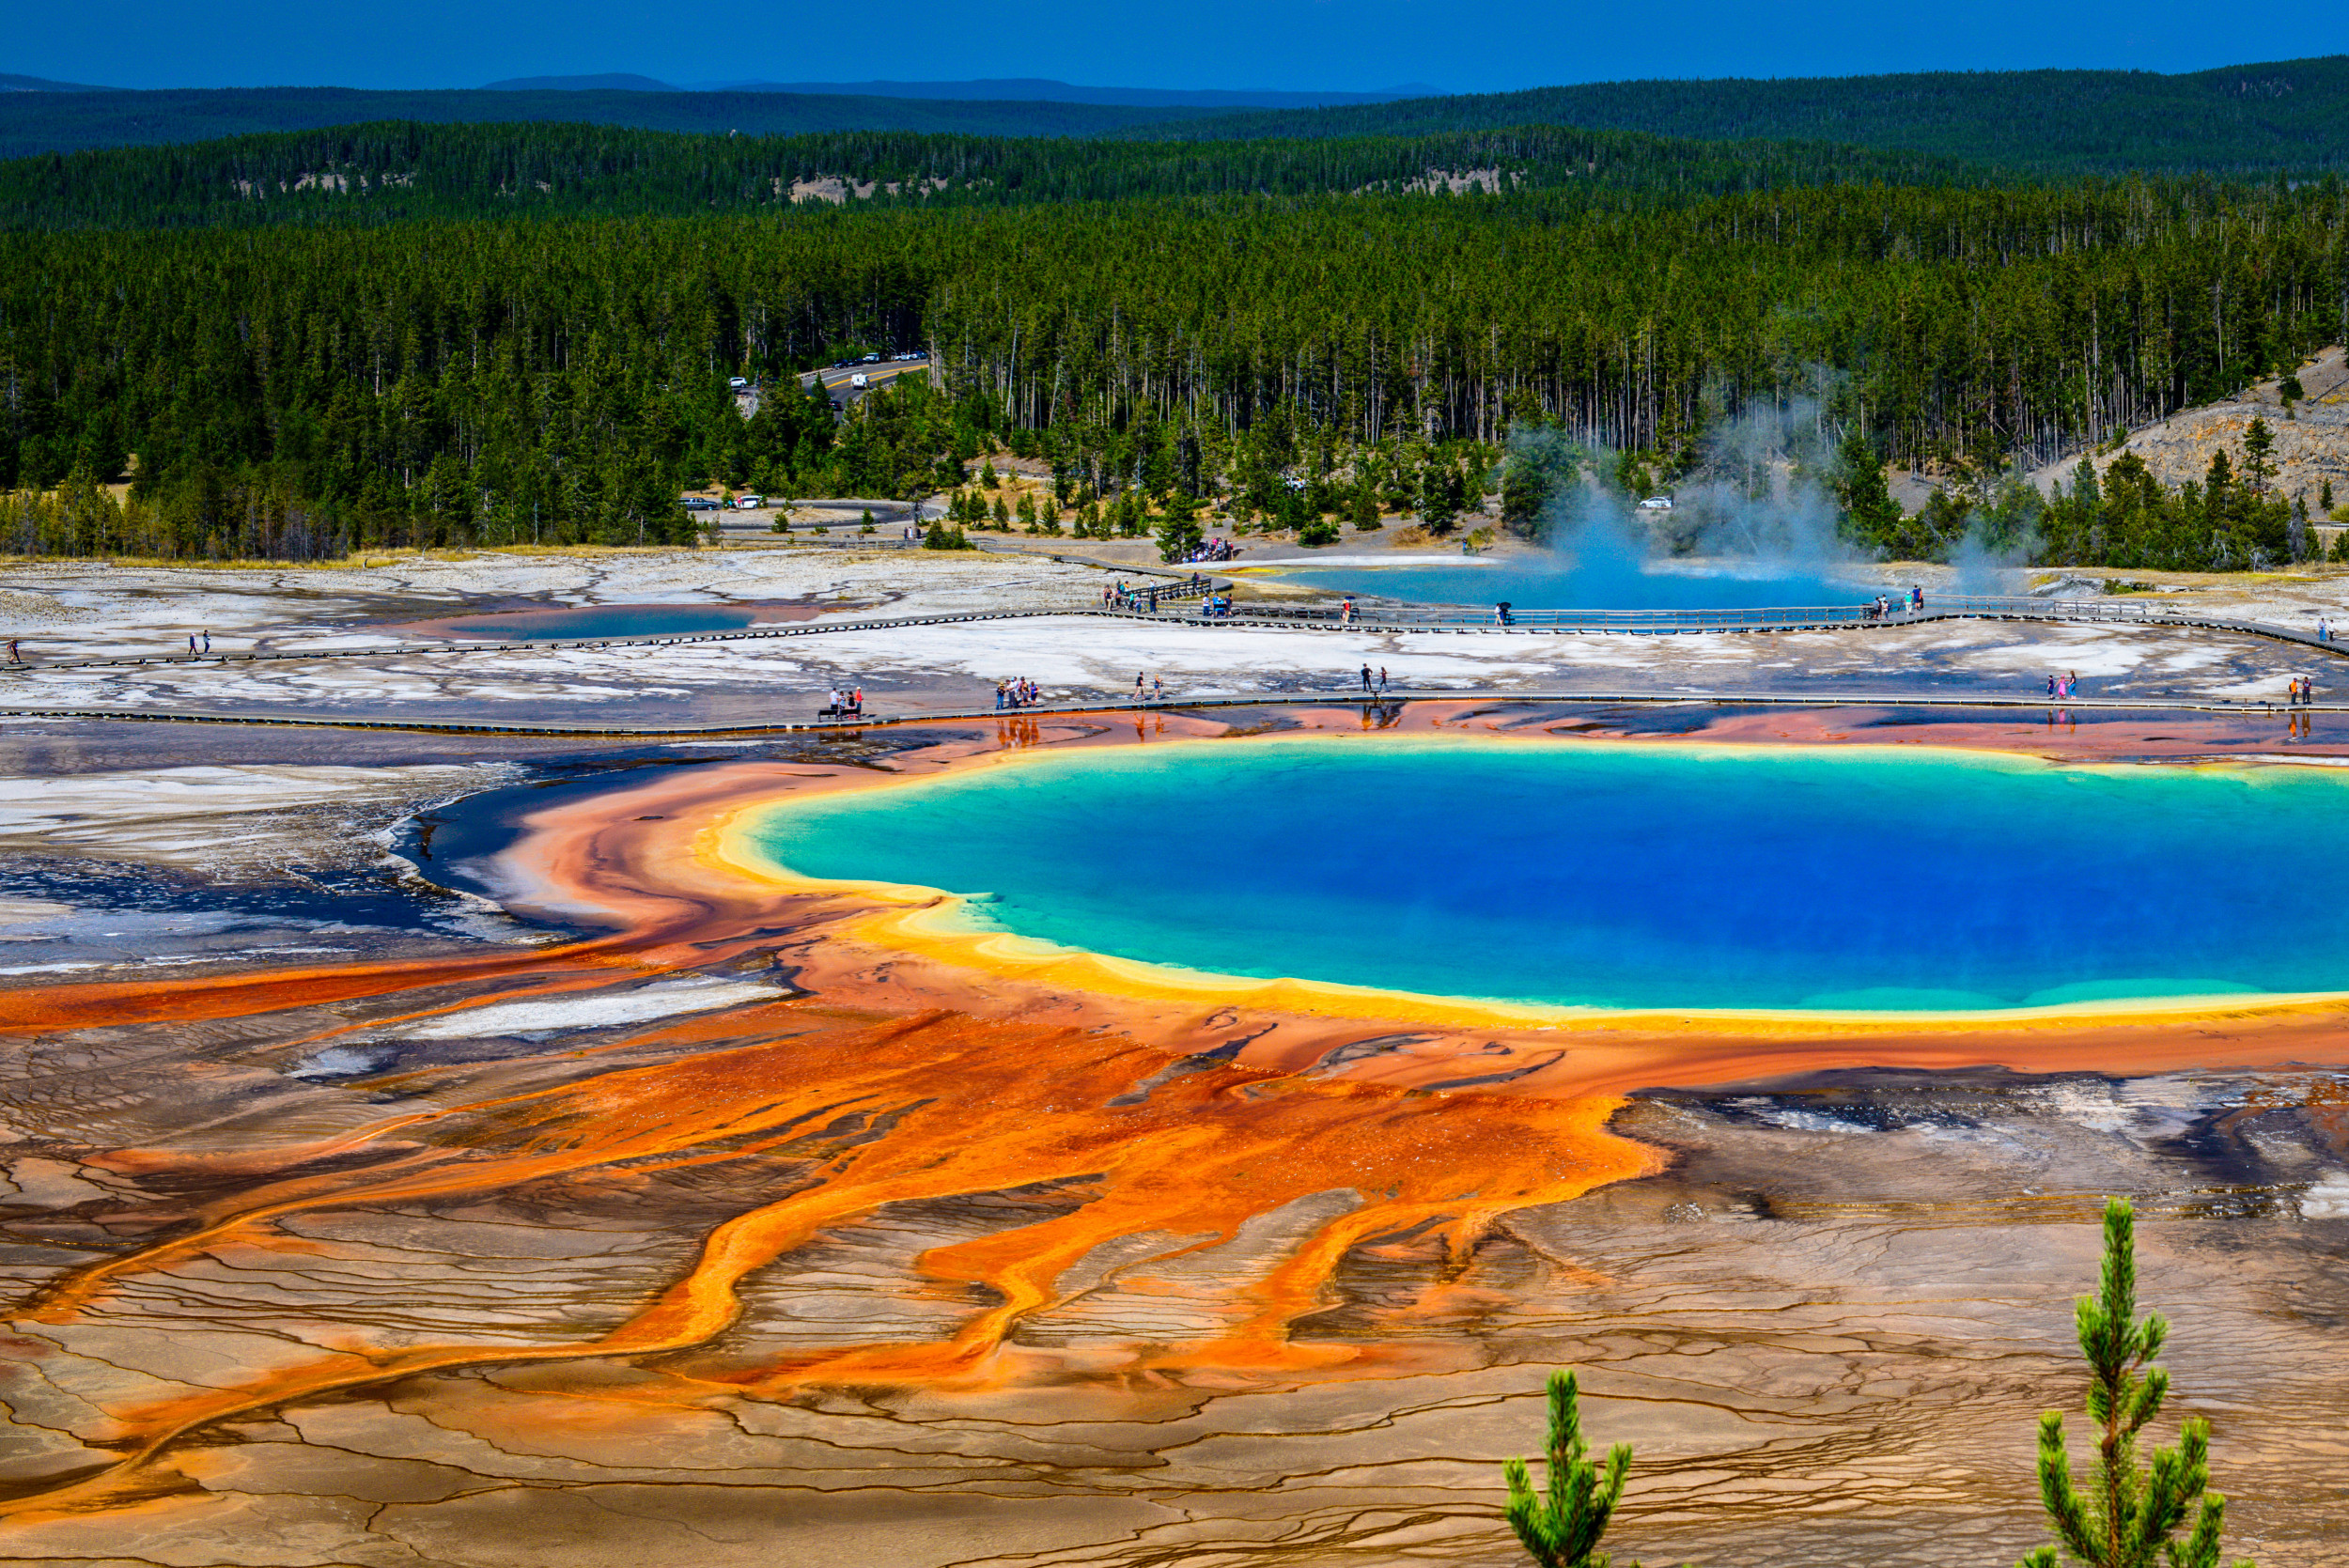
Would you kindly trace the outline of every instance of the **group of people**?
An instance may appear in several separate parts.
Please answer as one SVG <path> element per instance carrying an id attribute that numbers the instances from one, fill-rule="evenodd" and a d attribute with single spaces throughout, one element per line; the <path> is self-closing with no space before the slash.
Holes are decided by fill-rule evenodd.
<path id="1" fill-rule="evenodd" d="M 2313 703 L 2313 684 L 2310 677 L 2298 676 L 2293 678 L 2288 684 L 2288 706 L 2308 706 Z"/>
<path id="2" fill-rule="evenodd" d="M 210 642 L 209 630 L 196 634 L 192 634 L 188 639 L 189 651 L 191 655 L 209 654 Z M 199 649 L 199 637 L 201 644 Z"/>
<path id="3" fill-rule="evenodd" d="M 1905 613 L 1915 613 L 1924 609 L 1924 598 L 1921 586 L 1913 585 L 1905 596 L 1897 594 L 1891 596 L 1878 595 L 1872 603 L 1864 608 L 1865 618 L 1872 620 L 1884 620 L 1893 614 Z"/>
<path id="4" fill-rule="evenodd" d="M 1220 537 L 1211 537 L 1190 551 L 1183 557 L 1184 563 L 1229 561 L 1237 555 L 1237 550 L 1230 541 Z"/>
<path id="5" fill-rule="evenodd" d="M 1153 586 L 1146 589 L 1131 588 L 1122 579 L 1103 589 L 1102 601 L 1105 606 L 1128 610 L 1145 610 L 1154 613 L 1159 608 L 1159 587 Z"/>
<path id="6" fill-rule="evenodd" d="M 1389 675 L 1385 667 L 1379 667 L 1376 673 L 1374 685 L 1374 672 L 1365 662 L 1359 671 L 1362 691 L 1366 693 L 1385 694 L 1389 686 Z"/>
<path id="7" fill-rule="evenodd" d="M 2046 677 L 2046 692 L 2052 698 L 2062 700 L 2070 699 L 2077 695 L 2077 674 L 2069 672 L 2059 675 L 2051 675 Z"/>
<path id="8" fill-rule="evenodd" d="M 1036 684 L 1022 677 L 998 682 L 995 691 L 995 706 L 997 710 L 1022 708 L 1037 705 L 1042 699 L 1040 688 Z"/>
<path id="9" fill-rule="evenodd" d="M 862 717 L 863 694 L 861 687 L 852 689 L 830 689 L 827 694 L 827 706 L 819 711 L 818 718 Z"/>

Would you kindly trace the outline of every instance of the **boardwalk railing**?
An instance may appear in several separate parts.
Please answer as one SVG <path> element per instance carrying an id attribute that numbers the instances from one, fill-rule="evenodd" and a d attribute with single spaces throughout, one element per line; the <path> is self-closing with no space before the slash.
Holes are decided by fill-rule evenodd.
<path id="1" fill-rule="evenodd" d="M 1303 625 L 1470 626 L 1624 633 L 1669 633 L 1911 623 L 1954 617 L 2183 625 L 2252 625 L 2248 622 L 2225 622 L 2171 602 L 2142 602 L 2125 598 L 2065 598 L 1941 595 L 1929 597 L 1921 611 L 1909 611 L 1903 601 L 1880 614 L 1872 600 L 1828 605 L 1657 610 L 1510 608 L 1505 620 L 1495 607 L 1405 604 L 1385 600 L 1357 600 L 1350 613 L 1340 605 L 1282 606 L 1254 601 L 1233 606 L 1233 617 Z"/>
<path id="2" fill-rule="evenodd" d="M 1069 616 L 1098 617 L 1186 627 L 1243 626 L 1304 631 L 1336 629 L 1549 635 L 1761 632 L 1911 625 L 1955 618 L 2127 624 L 2238 633 L 2302 645 L 2331 655 L 2349 657 L 2349 649 L 2310 630 L 2222 616 L 2173 602 L 1949 596 L 1930 597 L 1921 611 L 1895 611 L 1878 618 L 1870 604 L 1716 610 L 1513 610 L 1505 624 L 1489 609 L 1360 601 L 1349 617 L 1340 606 L 1198 602 L 1225 585 L 1205 579 L 1159 584 L 1155 612 L 1145 591 L 1121 605 L 1037 605 L 904 616 L 830 620 L 698 632 L 553 640 L 448 639 L 430 644 L 379 644 L 350 647 L 42 657 L 11 663 L 0 656 L 0 675 L 23 675 L 37 671 L 157 665 L 271 663 L 428 656 L 492 656 L 820 637 L 833 633 Z"/>

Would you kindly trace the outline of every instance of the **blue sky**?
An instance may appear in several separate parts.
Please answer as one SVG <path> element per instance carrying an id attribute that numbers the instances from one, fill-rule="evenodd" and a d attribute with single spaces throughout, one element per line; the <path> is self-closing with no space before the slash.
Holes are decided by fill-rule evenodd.
<path id="1" fill-rule="evenodd" d="M 2095 66 L 2163 70 L 2349 52 L 2349 6 L 2279 7 L 2219 13 L 2186 0 L 1968 0 L 1968 4 L 1901 7 L 1867 0 L 1752 4 L 1734 0 L 860 0 L 824 5 L 724 0 L 688 5 L 631 0 L 400 0 L 371 6 L 225 0 L 23 0 L 0 23 L 0 70 L 121 86 L 308 85 L 457 87 L 516 75 L 631 70 L 669 81 L 930 79 L 1035 75 L 1097 85 L 1365 89 L 1418 81 L 1456 92 L 1650 76 L 1787 76 L 1923 70 Z"/>

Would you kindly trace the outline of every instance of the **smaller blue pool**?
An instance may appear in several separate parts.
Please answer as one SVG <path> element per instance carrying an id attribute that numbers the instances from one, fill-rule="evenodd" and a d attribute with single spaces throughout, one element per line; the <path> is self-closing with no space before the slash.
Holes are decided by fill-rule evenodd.
<path id="1" fill-rule="evenodd" d="M 680 635 L 744 629 L 755 624 L 811 619 L 818 613 L 816 606 L 801 604 L 613 604 L 459 616 L 416 624 L 408 629 L 432 635 L 512 640 L 568 640 Z"/>
<path id="2" fill-rule="evenodd" d="M 1663 570 L 1579 567 L 1555 555 L 1463 560 L 1456 564 L 1343 567 L 1280 571 L 1282 581 L 1340 593 L 1427 604 L 1486 605 L 1505 600 L 1521 610 L 1660 609 L 1669 610 L 1748 609 L 1859 604 L 1883 591 L 1880 587 L 1810 574 L 1781 571 L 1766 575 L 1706 574 Z"/>

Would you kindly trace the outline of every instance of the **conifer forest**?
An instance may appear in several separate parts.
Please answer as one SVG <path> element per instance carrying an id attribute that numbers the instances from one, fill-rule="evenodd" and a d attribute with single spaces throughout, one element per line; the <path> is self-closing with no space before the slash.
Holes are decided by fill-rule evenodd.
<path id="1" fill-rule="evenodd" d="M 721 485 L 812 497 L 950 492 L 996 449 L 1049 459 L 1062 505 L 1141 525 L 1168 507 L 1220 507 L 1238 529 L 1419 507 L 1427 486 L 1500 494 L 1511 433 L 1540 426 L 1589 453 L 1586 474 L 1666 481 L 1701 464 L 1706 431 L 1748 411 L 1804 404 L 1856 545 L 1881 554 L 1930 554 L 1962 531 L 1962 518 L 1888 511 L 1867 474 L 1887 462 L 1971 481 L 1976 506 L 2015 465 L 2064 460 L 2136 426 L 2278 373 L 2349 334 L 2349 190 L 2340 176 L 2020 178 L 1924 156 L 1803 144 L 1718 144 L 1558 128 L 1281 142 L 1013 141 L 894 132 L 751 140 L 589 127 L 397 125 L 23 160 L 0 168 L 0 476 L 5 548 L 38 553 L 319 557 L 370 546 L 692 539 L 679 489 Z M 2129 483 L 2060 502 L 2036 548 L 2053 557 L 2194 564 L 2287 530 L 2276 496 L 2206 489 L 2189 496 Z M 928 376 L 835 413 L 800 377 L 848 356 L 922 351 Z M 1520 485 L 1516 525 L 1541 525 Z"/>

